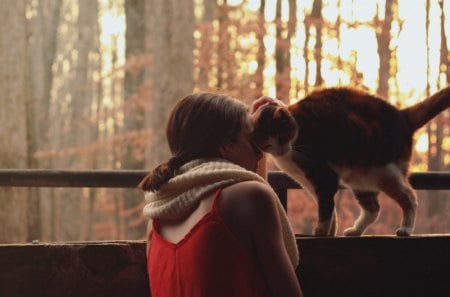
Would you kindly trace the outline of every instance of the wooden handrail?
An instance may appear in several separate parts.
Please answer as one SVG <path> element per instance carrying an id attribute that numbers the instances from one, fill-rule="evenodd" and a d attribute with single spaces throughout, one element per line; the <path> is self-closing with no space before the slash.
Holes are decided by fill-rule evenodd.
<path id="1" fill-rule="evenodd" d="M 136 188 L 147 172 L 142 170 L 85 170 L 81 171 L 65 170 L 22 169 L 0 169 L 0 187 L 79 187 L 110 188 Z M 450 189 L 450 172 L 419 172 L 410 174 L 410 182 L 415 189 L 426 190 L 446 190 Z M 268 175 L 268 180 L 278 196 L 285 209 L 287 209 L 287 190 L 301 188 L 301 186 L 286 174 L 280 171 L 271 171 Z"/>
<path id="2" fill-rule="evenodd" d="M 139 183 L 148 171 L 140 170 L 84 170 L 80 171 L 68 170 L 19 169 L 0 169 L 0 186 L 5 187 L 85 187 L 128 188 L 136 188 Z M 420 172 L 412 173 L 410 177 L 410 182 L 415 189 L 422 190 L 446 190 L 450 189 L 450 171 L 444 171 L 440 172 Z M 301 188 L 301 186 L 283 172 L 277 171 L 271 171 L 269 174 L 269 183 L 274 187 L 279 188 L 290 189 Z"/>

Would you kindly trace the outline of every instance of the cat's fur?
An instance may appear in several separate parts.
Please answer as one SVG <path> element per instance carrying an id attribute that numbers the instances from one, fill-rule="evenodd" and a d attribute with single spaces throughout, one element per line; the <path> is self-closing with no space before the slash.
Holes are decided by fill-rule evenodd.
<path id="1" fill-rule="evenodd" d="M 450 107 L 450 87 L 445 88 L 413 106 L 400 110 L 387 102 L 364 91 L 346 87 L 336 87 L 323 89 L 312 92 L 306 98 L 288 106 L 268 105 L 261 108 L 255 118 L 254 142 L 263 150 L 272 154 L 276 164 L 293 178 L 318 201 L 319 220 L 315 235 L 335 235 L 337 229 L 334 202 L 334 197 L 340 182 L 352 190 L 361 208 L 361 214 L 352 227 L 345 230 L 344 236 L 360 236 L 370 224 L 376 220 L 380 207 L 377 199 L 378 193 L 382 191 L 397 202 L 402 209 L 403 217 L 400 228 L 395 231 L 398 236 L 408 236 L 413 232 L 417 205 L 417 198 L 408 180 L 408 172 L 412 151 L 414 132 L 442 111 Z"/>

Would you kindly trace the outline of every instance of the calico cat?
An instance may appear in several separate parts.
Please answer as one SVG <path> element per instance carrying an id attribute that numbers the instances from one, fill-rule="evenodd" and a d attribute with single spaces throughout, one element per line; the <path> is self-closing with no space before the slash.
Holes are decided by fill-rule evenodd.
<path id="1" fill-rule="evenodd" d="M 442 111 L 450 107 L 450 85 L 413 106 L 400 110 L 387 102 L 365 91 L 347 87 L 326 88 L 314 91 L 298 102 L 287 106 L 267 105 L 260 108 L 254 118 L 254 141 L 262 150 L 271 154 L 276 164 L 300 184 L 310 194 L 317 200 L 319 221 L 314 233 L 318 235 L 335 235 L 337 227 L 334 200 L 340 182 L 353 191 L 362 211 L 352 227 L 345 229 L 344 236 L 361 236 L 368 226 L 376 220 L 380 209 L 377 197 L 381 190 L 397 202 L 402 209 L 403 217 L 401 225 L 396 231 L 397 236 L 408 236 L 413 232 L 417 205 L 417 198 L 408 180 L 409 163 L 411 158 L 414 132 Z"/>

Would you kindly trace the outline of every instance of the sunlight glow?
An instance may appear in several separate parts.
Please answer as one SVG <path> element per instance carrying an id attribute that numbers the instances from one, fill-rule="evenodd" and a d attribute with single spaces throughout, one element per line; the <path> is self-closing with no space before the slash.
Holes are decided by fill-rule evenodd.
<path id="1" fill-rule="evenodd" d="M 125 21 L 125 15 L 122 13 L 113 11 L 106 9 L 108 2 L 104 0 L 100 2 L 105 6 L 105 10 L 100 9 L 100 27 L 101 31 L 100 38 L 101 45 L 103 48 L 102 74 L 105 75 L 109 73 L 113 70 L 112 60 L 113 50 L 117 50 L 116 56 L 118 59 L 117 64 L 122 65 L 125 63 L 125 32 L 126 28 Z M 113 48 L 110 46 L 114 44 Z"/>
<path id="2" fill-rule="evenodd" d="M 258 0 L 250 0 L 249 2 L 248 0 L 247 6 L 250 11 L 257 11 L 260 7 L 260 1 Z"/>
<path id="3" fill-rule="evenodd" d="M 428 135 L 424 133 L 425 134 L 420 135 L 415 145 L 415 148 L 416 152 L 420 153 L 424 153 L 428 151 L 428 145 L 429 147 L 428 140 Z"/>
<path id="4" fill-rule="evenodd" d="M 241 4 L 242 4 L 243 0 L 228 0 L 227 3 L 229 6 L 237 6 Z"/>

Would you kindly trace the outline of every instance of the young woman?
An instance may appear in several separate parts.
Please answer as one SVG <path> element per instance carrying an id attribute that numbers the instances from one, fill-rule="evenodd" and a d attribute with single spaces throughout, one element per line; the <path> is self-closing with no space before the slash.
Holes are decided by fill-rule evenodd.
<path id="1" fill-rule="evenodd" d="M 292 297 L 303 296 L 295 272 L 298 261 L 298 253 L 293 234 L 283 209 L 276 195 L 264 179 L 255 172 L 263 153 L 252 143 L 252 130 L 251 113 L 261 105 L 266 104 L 270 99 L 262 98 L 256 101 L 251 111 L 245 104 L 229 96 L 207 93 L 195 93 L 182 98 L 175 106 L 170 114 L 166 130 L 167 139 L 172 155 L 171 159 L 157 167 L 145 177 L 139 187 L 144 191 L 147 203 L 143 213 L 149 218 L 147 258 L 147 264 L 152 297 L 194 297 L 287 296 Z"/>

